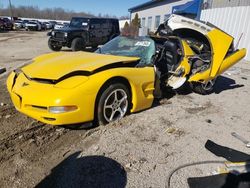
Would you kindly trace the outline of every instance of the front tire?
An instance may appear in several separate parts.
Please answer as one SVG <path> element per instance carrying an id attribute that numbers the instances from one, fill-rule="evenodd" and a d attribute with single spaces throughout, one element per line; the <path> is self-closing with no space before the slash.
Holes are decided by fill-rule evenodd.
<path id="1" fill-rule="evenodd" d="M 130 99 L 131 101 L 130 93 L 128 89 L 124 84 L 120 83 L 114 83 L 109 86 L 104 90 L 99 99 L 97 107 L 97 117 L 98 123 L 104 125 L 122 118 L 126 115 L 129 109 L 130 105 Z"/>
<path id="2" fill-rule="evenodd" d="M 203 95 L 207 95 L 212 93 L 213 92 L 216 81 L 216 77 L 215 79 L 209 81 L 205 83 L 194 82 L 190 83 L 190 86 L 193 92 Z"/>
<path id="3" fill-rule="evenodd" d="M 48 40 L 48 45 L 51 50 L 56 51 L 60 51 L 62 48 L 62 46 L 59 46 L 52 41 L 51 38 Z"/>
<path id="4" fill-rule="evenodd" d="M 85 43 L 83 39 L 81 38 L 77 38 L 73 39 L 71 46 L 72 50 L 73 51 L 80 51 L 85 49 Z"/>

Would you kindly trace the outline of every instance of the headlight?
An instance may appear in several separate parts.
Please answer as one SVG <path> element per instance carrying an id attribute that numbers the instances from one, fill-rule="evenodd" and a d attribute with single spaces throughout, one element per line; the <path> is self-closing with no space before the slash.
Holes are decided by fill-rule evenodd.
<path id="1" fill-rule="evenodd" d="M 64 33 L 64 37 L 67 37 L 68 35 L 68 33 Z"/>
<path id="2" fill-rule="evenodd" d="M 52 30 L 51 35 L 54 36 L 55 34 L 54 30 L 53 32 Z"/>
<path id="3" fill-rule="evenodd" d="M 67 112 L 71 112 L 74 111 L 78 109 L 77 106 L 51 106 L 53 107 L 49 107 L 49 112 L 54 114 L 58 114 Z"/>

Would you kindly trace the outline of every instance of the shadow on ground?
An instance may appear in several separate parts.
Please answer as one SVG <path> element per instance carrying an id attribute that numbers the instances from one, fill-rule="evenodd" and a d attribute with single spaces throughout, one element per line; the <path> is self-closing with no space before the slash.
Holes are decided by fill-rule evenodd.
<path id="1" fill-rule="evenodd" d="M 227 77 L 221 76 L 220 75 L 217 79 L 214 89 L 214 93 L 217 94 L 221 93 L 222 91 L 229 90 L 237 88 L 244 87 L 244 85 L 238 84 L 236 84 L 235 80 L 232 79 Z"/>
<path id="2" fill-rule="evenodd" d="M 41 181 L 36 187 L 39 188 L 46 188 L 51 187 L 56 188 L 60 187 L 61 188 L 67 188 L 72 187 L 76 188 L 80 187 L 89 188 L 95 188 L 99 187 L 108 188 L 125 188 L 127 181 L 127 175 L 124 169 L 119 163 L 112 159 L 102 156 L 92 156 L 80 157 L 80 152 L 76 152 L 67 158 L 54 168 L 51 170 L 51 174 Z"/>

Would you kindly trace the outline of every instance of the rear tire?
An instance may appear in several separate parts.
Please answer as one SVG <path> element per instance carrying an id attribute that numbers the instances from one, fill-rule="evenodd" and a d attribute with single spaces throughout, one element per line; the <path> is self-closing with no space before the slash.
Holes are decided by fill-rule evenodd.
<path id="1" fill-rule="evenodd" d="M 48 45 L 51 50 L 56 51 L 60 51 L 62 48 L 62 46 L 59 46 L 54 43 L 53 42 L 51 39 L 51 37 L 48 41 Z"/>
<path id="2" fill-rule="evenodd" d="M 85 43 L 84 39 L 80 38 L 77 38 L 73 39 L 73 40 L 71 44 L 72 51 L 80 51 L 85 49 Z"/>
<path id="3" fill-rule="evenodd" d="M 110 85 L 105 89 L 104 89 L 100 96 L 99 100 L 97 104 L 97 118 L 99 125 L 104 125 L 109 123 L 120 119 L 124 117 L 127 113 L 130 108 L 130 104 L 131 98 L 130 93 L 128 89 L 124 84 L 120 83 L 114 83 Z"/>
<path id="4" fill-rule="evenodd" d="M 190 86 L 193 92 L 203 95 L 207 95 L 212 93 L 214 89 L 214 86 L 216 82 L 216 78 L 212 80 L 211 80 L 206 83 L 204 83 L 194 82 L 190 83 Z"/>

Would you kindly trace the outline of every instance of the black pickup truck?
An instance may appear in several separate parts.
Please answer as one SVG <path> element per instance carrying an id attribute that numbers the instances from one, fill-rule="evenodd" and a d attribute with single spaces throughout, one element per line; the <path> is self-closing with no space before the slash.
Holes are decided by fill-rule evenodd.
<path id="1" fill-rule="evenodd" d="M 66 46 L 66 47 L 70 48 L 74 51 L 84 50 L 87 46 L 95 48 L 99 45 L 105 44 L 107 42 L 117 36 L 120 35 L 119 22 L 117 19 L 101 18 L 91 18 L 77 17 L 73 17 L 70 22 L 69 26 L 59 29 L 55 29 L 48 33 L 50 37 L 48 41 L 48 45 L 51 50 L 56 51 L 60 51 L 62 47 Z"/>

